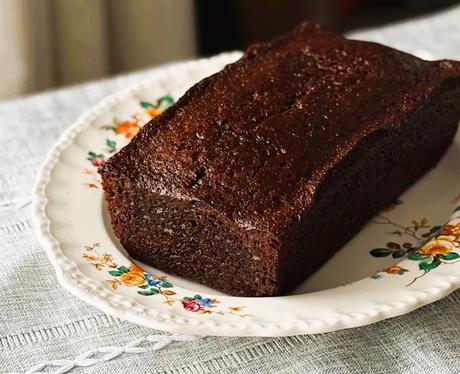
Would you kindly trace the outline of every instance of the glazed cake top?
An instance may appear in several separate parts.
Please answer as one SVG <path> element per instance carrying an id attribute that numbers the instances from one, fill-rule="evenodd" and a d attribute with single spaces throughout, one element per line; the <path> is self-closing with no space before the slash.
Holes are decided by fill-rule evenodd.
<path id="1" fill-rule="evenodd" d="M 101 171 L 118 173 L 149 193 L 158 193 L 182 199 L 198 200 L 243 227 L 279 228 L 301 213 L 311 202 L 326 173 L 335 165 L 361 140 L 377 130 L 399 125 L 427 99 L 449 81 L 460 79 L 460 64 L 452 61 L 428 62 L 402 52 L 378 44 L 345 39 L 310 22 L 305 22 L 292 32 L 269 43 L 251 46 L 240 60 L 192 87 L 178 102 L 143 128 L 130 144 L 108 160 Z"/>

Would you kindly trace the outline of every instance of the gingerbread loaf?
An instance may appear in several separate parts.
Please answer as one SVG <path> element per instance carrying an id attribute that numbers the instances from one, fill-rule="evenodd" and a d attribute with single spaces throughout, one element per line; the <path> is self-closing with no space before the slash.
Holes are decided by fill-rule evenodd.
<path id="1" fill-rule="evenodd" d="M 145 126 L 131 142 L 108 160 L 100 169 L 114 233 L 132 257 L 166 272 L 176 274 L 233 295 L 248 296 L 271 296 L 287 293 L 318 269 L 377 213 L 438 162 L 451 143 L 457 128 L 460 114 L 460 63 L 446 60 L 429 62 L 379 44 L 345 39 L 311 22 L 305 22 L 290 33 L 268 43 L 251 46 L 238 61 L 193 86 L 172 106 Z"/>

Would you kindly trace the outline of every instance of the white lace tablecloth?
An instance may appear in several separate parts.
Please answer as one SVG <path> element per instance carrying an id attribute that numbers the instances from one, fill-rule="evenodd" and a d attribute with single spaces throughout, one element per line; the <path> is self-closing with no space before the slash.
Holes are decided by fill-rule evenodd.
<path id="1" fill-rule="evenodd" d="M 145 328 L 113 318 L 84 303 L 67 292 L 59 285 L 44 250 L 38 245 L 31 223 L 29 199 L 36 172 L 46 153 L 62 131 L 82 113 L 107 95 L 151 74 L 152 70 L 0 103 L 0 372 L 34 372 L 47 371 L 85 373 L 215 373 L 265 373 L 269 372 L 292 373 L 460 373 L 460 290 L 446 298 L 407 315 L 364 327 L 325 334 L 282 338 L 234 338 L 208 337 L 189 341 L 190 337 L 176 336 Z M 427 57 L 460 59 L 460 6 L 439 14 L 378 29 L 353 33 L 354 38 L 374 40 Z"/>

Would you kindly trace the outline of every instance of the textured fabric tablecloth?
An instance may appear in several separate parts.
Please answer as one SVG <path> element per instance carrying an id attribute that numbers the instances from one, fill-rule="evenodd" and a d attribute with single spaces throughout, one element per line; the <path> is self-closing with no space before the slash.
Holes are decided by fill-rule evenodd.
<path id="1" fill-rule="evenodd" d="M 207 373 L 222 372 L 265 373 L 270 372 L 297 373 L 460 373 L 460 290 L 446 298 L 406 315 L 365 327 L 325 334 L 284 338 L 225 338 L 209 337 L 189 342 L 175 342 L 160 350 L 155 350 L 155 344 L 147 341 L 141 343 L 141 338 L 154 334 L 168 335 L 113 318 L 75 298 L 59 285 L 44 250 L 37 243 L 31 223 L 30 206 L 20 207 L 28 200 L 36 172 L 46 153 L 62 131 L 84 111 L 92 106 L 105 96 L 151 74 L 153 69 L 129 75 L 73 87 L 7 102 L 0 103 L 0 372 L 25 372 L 34 366 L 52 360 L 72 360 L 56 362 L 56 368 L 62 372 L 74 366 L 73 360 L 83 353 L 109 346 L 122 348 L 133 341 L 148 350 L 127 349 L 128 351 L 110 349 L 92 356 L 93 362 L 80 358 L 76 363 L 93 365 L 72 368 L 72 373 L 138 372 L 171 373 Z M 378 29 L 353 33 L 354 38 L 373 40 L 428 57 L 440 58 L 447 57 L 460 59 L 460 6 L 442 13 Z M 107 360 L 102 362 L 97 358 L 105 356 Z"/>

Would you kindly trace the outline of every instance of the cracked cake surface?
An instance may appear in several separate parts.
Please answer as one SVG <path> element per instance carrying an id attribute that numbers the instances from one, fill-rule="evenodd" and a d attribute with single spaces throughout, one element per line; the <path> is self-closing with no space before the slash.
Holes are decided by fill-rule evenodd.
<path id="1" fill-rule="evenodd" d="M 446 60 L 429 62 L 379 44 L 346 39 L 311 22 L 305 22 L 291 32 L 268 43 L 250 46 L 239 60 L 193 86 L 172 106 L 145 126 L 130 143 L 107 161 L 100 169 L 114 231 L 124 247 L 132 257 L 168 272 L 177 274 L 234 295 L 249 296 L 267 296 L 283 294 L 291 290 L 315 271 L 360 230 L 367 221 L 437 163 L 450 144 L 456 131 L 460 114 L 460 63 Z"/>

